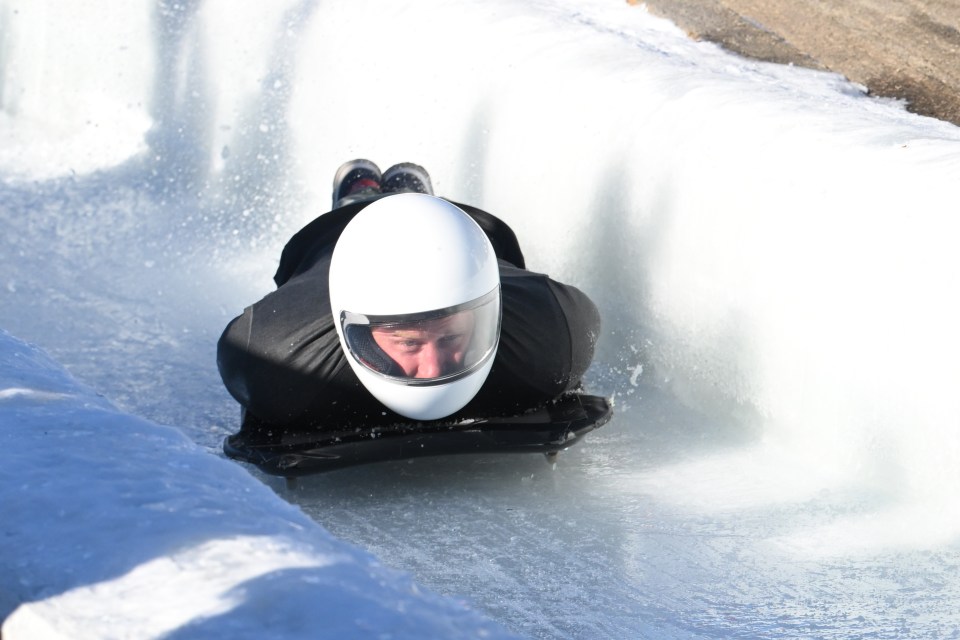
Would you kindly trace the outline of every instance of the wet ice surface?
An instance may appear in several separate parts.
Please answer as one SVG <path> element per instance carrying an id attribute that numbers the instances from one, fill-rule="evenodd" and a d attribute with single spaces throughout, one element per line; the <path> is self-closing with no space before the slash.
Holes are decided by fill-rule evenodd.
<path id="1" fill-rule="evenodd" d="M 422 583 L 442 593 L 464 596 L 516 631 L 534 638 L 703 638 L 726 637 L 761 638 L 810 637 L 834 638 L 955 637 L 960 619 L 951 604 L 959 598 L 957 545 L 865 551 L 796 548 L 807 532 L 847 520 L 869 522 L 882 506 L 882 499 L 854 489 L 823 490 L 800 502 L 696 508 L 664 502 L 657 489 L 672 482 L 672 465 L 707 456 L 736 456 L 751 445 L 734 427 L 718 437 L 717 426 L 653 389 L 641 387 L 643 402 L 559 457 L 556 469 L 539 456 L 470 456 L 383 464 L 305 479 L 291 491 L 275 479 L 267 481 L 336 535 L 368 548 L 390 565 L 411 571 Z M 713 476 L 696 478 L 703 487 L 723 485 L 735 467 L 721 464 Z M 757 493 L 771 489 L 755 476 Z M 862 541 L 847 539 L 854 549 Z"/>
<path id="2" fill-rule="evenodd" d="M 539 456 L 467 456 L 374 465 L 304 479 L 295 491 L 273 478 L 263 480 L 334 533 L 431 588 L 475 602 L 495 619 L 532 638 L 957 637 L 959 627 L 954 202 L 960 133 L 867 99 L 839 78 L 761 66 L 694 45 L 663 24 L 598 3 L 396 3 L 372 16 L 357 10 L 385 49 L 427 13 L 484 54 L 429 67 L 434 83 L 453 83 L 415 106 L 393 104 L 392 119 L 415 123 L 426 117 L 431 135 L 381 117 L 377 99 L 337 100 L 372 86 L 402 92 L 394 73 L 380 72 L 382 51 L 351 48 L 348 25 L 357 26 L 337 7 L 289 9 L 281 43 L 245 38 L 242 50 L 214 38 L 273 23 L 249 7 L 232 23 L 231 7 L 205 4 L 209 47 L 238 56 L 210 61 L 210 85 L 182 93 L 172 115 L 155 106 L 157 157 L 137 156 L 118 165 L 113 155 L 73 174 L 63 157 L 40 158 L 30 136 L 19 154 L 0 150 L 0 164 L 13 177 L 0 187 L 0 327 L 39 346 L 127 412 L 179 428 L 218 456 L 221 438 L 236 429 L 238 408 L 221 387 L 214 363 L 216 340 L 225 323 L 269 289 L 285 238 L 326 206 L 329 174 L 351 156 L 421 161 L 433 172 L 438 190 L 502 214 L 516 229 L 532 267 L 583 287 L 599 303 L 606 323 L 587 390 L 614 397 L 615 419 L 562 456 L 554 470 Z M 223 107 L 244 91 L 228 84 L 275 55 L 351 61 L 377 75 L 377 83 L 357 82 L 344 65 L 281 65 L 256 77 L 253 125 Z M 193 132 L 209 144 L 210 166 L 196 174 Z M 443 33 L 424 32 L 423 48 L 451 45 Z M 484 33 L 505 44 L 497 56 L 482 46 Z M 199 98 L 221 97 L 215 118 Z M 349 117 L 366 125 L 359 130 L 342 127 Z"/>

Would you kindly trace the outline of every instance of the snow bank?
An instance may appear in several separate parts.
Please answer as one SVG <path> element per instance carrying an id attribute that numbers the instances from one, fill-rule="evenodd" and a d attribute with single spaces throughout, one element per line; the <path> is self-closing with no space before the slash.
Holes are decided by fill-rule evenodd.
<path id="1" fill-rule="evenodd" d="M 298 509 L 287 504 L 239 466 L 201 450 L 176 429 L 154 424 L 120 412 L 76 381 L 40 351 L 0 331 L 0 540 L 0 617 L 12 612 L 1 627 L 4 640 L 223 637 L 238 638 L 397 637 L 491 638 L 507 635 L 464 604 L 421 590 L 404 575 L 380 566 L 374 557 L 333 538 Z"/>
<path id="2" fill-rule="evenodd" d="M 605 1 L 448 3 L 430 0 L 379 6 L 368 15 L 357 4 L 320 7 L 297 25 L 294 63 L 285 67 L 292 84 L 282 116 L 269 120 L 289 130 L 289 169 L 309 210 L 322 210 L 328 197 L 326 176 L 347 156 L 368 156 L 385 163 L 414 157 L 432 169 L 438 191 L 503 215 L 527 247 L 529 265 L 584 288 L 600 304 L 608 333 L 600 342 L 599 361 L 632 371 L 639 360 L 648 376 L 711 416 L 754 415 L 762 436 L 810 464 L 897 485 L 902 497 L 948 502 L 960 489 L 960 341 L 960 301 L 954 291 L 960 260 L 954 241 L 960 234 L 960 128 L 908 113 L 897 103 L 875 99 L 837 75 L 749 61 L 687 38 L 675 28 L 623 3 Z M 629 374 L 624 375 L 617 390 L 629 390 Z"/>

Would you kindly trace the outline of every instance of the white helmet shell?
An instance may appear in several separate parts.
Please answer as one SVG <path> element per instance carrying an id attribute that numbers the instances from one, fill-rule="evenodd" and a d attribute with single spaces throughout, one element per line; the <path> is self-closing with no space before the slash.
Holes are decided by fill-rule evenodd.
<path id="1" fill-rule="evenodd" d="M 365 207 L 344 229 L 332 255 L 329 278 L 330 301 L 336 329 L 349 364 L 365 387 L 382 403 L 399 414 L 415 420 L 435 420 L 456 412 L 473 398 L 490 372 L 498 344 L 501 316 L 499 271 L 495 253 L 487 236 L 471 217 L 448 201 L 425 194 L 405 193 L 382 198 Z"/>

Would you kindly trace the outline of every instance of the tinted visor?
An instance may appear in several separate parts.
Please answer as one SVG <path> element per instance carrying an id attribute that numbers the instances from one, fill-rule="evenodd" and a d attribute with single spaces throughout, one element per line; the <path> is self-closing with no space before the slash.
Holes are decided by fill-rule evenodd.
<path id="1" fill-rule="evenodd" d="M 351 356 L 369 370 L 400 383 L 416 385 L 444 384 L 470 374 L 493 356 L 498 342 L 500 325 L 500 292 L 499 286 L 479 298 L 453 307 L 419 313 L 388 316 L 372 316 L 343 311 L 340 317 L 344 338 Z"/>

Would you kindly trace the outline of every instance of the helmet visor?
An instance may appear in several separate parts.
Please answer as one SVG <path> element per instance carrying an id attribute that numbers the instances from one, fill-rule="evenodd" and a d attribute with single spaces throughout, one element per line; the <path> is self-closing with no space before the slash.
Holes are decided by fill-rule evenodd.
<path id="1" fill-rule="evenodd" d="M 476 299 L 453 307 L 411 314 L 384 316 L 365 315 L 346 311 L 341 313 L 340 321 L 349 355 L 366 368 L 388 379 L 407 385 L 425 385 L 444 384 L 466 376 L 484 364 L 495 352 L 499 337 L 500 321 L 500 292 L 498 286 L 486 294 Z"/>

